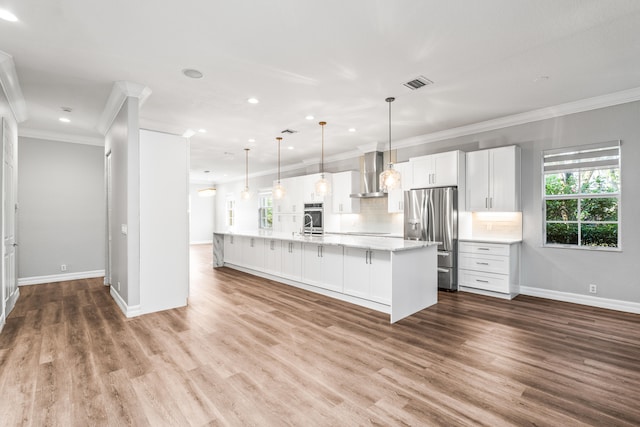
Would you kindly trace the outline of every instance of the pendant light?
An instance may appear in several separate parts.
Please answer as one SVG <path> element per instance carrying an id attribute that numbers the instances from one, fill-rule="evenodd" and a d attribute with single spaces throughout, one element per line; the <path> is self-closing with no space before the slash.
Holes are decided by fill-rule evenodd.
<path id="1" fill-rule="evenodd" d="M 401 175 L 398 171 L 393 168 L 393 163 L 391 157 L 391 103 L 396 99 L 393 97 L 389 97 L 385 99 L 389 106 L 389 161 L 388 168 L 381 173 L 379 178 L 380 184 L 380 191 L 386 193 L 396 188 L 399 188 L 401 183 Z"/>
<path id="2" fill-rule="evenodd" d="M 330 185 L 329 181 L 325 179 L 324 170 L 324 127 L 326 124 L 326 122 L 322 121 L 318 123 L 322 129 L 322 140 L 321 163 L 321 178 L 316 182 L 315 187 L 315 191 L 317 196 L 323 197 L 330 194 Z"/>
<path id="3" fill-rule="evenodd" d="M 282 199 L 285 194 L 285 190 L 280 181 L 280 152 L 282 137 L 276 137 L 277 142 L 278 146 L 277 175 L 277 184 L 273 187 L 272 194 L 274 199 Z"/>
<path id="4" fill-rule="evenodd" d="M 251 198 L 251 193 L 249 189 L 248 182 L 248 160 L 249 148 L 245 148 L 246 168 L 246 172 L 245 187 L 243 191 L 241 193 L 241 198 L 245 200 Z"/>

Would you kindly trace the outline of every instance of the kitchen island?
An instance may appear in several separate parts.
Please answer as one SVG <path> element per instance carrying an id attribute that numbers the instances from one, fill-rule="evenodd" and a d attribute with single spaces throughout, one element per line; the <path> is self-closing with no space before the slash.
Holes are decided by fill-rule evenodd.
<path id="1" fill-rule="evenodd" d="M 346 235 L 330 235 L 314 236 L 286 233 L 250 232 L 215 233 L 213 249 L 214 267 L 225 266 L 389 314 L 392 323 L 437 303 L 437 242 L 409 241 L 398 238 Z"/>

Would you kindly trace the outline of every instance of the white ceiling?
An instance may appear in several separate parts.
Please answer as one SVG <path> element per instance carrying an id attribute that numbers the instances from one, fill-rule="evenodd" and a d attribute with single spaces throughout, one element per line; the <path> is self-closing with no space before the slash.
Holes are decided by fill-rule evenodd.
<path id="1" fill-rule="evenodd" d="M 284 135 L 282 161 L 285 166 L 320 160 L 320 120 L 326 120 L 325 150 L 328 157 L 354 150 L 358 146 L 388 141 L 388 109 L 385 98 L 393 95 L 393 141 L 628 89 L 640 87 L 640 0 L 322 0 L 232 0 L 135 0 L 0 0 L 0 6 L 18 15 L 19 23 L 0 21 L 0 50 L 13 55 L 30 118 L 21 124 L 22 133 L 69 134 L 86 139 L 101 137 L 96 128 L 114 81 L 125 80 L 146 85 L 153 91 L 139 112 L 142 127 L 181 135 L 187 128 L 208 130 L 191 138 L 192 178 L 219 181 L 244 175 L 244 147 L 250 147 L 250 172 L 275 169 L 276 138 L 287 127 L 300 132 L 292 136 Z M 413 92 L 401 84 L 423 74 L 435 84 Z M 187 79 L 180 70 L 195 67 L 205 75 L 201 80 Z M 73 108 L 70 124 L 59 123 L 60 106 Z M 248 97 L 258 97 L 260 104 L 247 104 Z"/>

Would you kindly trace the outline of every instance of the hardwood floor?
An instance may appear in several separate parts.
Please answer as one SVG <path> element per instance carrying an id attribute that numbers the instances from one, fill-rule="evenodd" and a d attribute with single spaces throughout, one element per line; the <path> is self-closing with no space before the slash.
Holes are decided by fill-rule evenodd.
<path id="1" fill-rule="evenodd" d="M 126 320 L 99 279 L 21 287 L 21 296 L 0 337 L 0 424 L 4 426 L 37 425 L 256 425 L 260 426 L 443 425 L 551 425 L 640 425 L 640 316 L 521 296 L 511 302 L 464 293 L 441 293 L 435 306 L 390 326 L 386 315 L 225 268 L 211 270 L 210 246 L 192 246 L 192 282 L 189 306 Z"/>

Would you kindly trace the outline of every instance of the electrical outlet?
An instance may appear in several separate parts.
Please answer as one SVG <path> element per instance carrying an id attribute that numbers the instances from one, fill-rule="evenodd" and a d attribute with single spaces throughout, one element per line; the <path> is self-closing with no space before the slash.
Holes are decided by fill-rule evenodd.
<path id="1" fill-rule="evenodd" d="M 589 293 L 591 293 L 596 294 L 597 292 L 597 286 L 594 284 L 590 284 L 589 287 Z"/>
<path id="2" fill-rule="evenodd" d="M 117 281 L 117 290 L 120 291 L 120 281 Z"/>
<path id="3" fill-rule="evenodd" d="M 67 266 L 66 264 L 62 264 L 60 267 L 60 270 L 64 272 L 65 271 L 67 271 Z"/>

